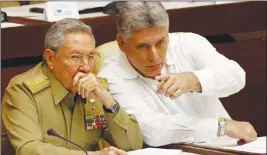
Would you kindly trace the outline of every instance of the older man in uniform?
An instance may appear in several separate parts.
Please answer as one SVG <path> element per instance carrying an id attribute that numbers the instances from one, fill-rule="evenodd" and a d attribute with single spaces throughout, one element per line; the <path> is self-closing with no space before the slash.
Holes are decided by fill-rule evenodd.
<path id="1" fill-rule="evenodd" d="M 32 69 L 13 78 L 6 89 L 2 102 L 2 119 L 12 145 L 15 149 L 17 155 L 84 155 L 83 151 L 61 139 L 47 135 L 47 131 L 50 127 L 59 133 L 63 137 L 73 141 L 88 151 L 94 151 L 96 152 L 87 152 L 91 155 L 105 154 L 120 155 L 126 154 L 125 150 L 130 150 L 142 148 L 143 141 L 139 126 L 134 116 L 127 114 L 112 97 L 107 90 L 107 85 L 105 79 L 96 78 L 92 71 L 95 61 L 96 54 L 95 49 L 95 41 L 90 27 L 78 20 L 74 19 L 64 19 L 51 26 L 46 35 L 45 40 L 44 62 L 42 62 Z M 97 151 L 97 144 L 104 135 L 111 135 L 110 142 L 120 148 L 110 147 Z"/>

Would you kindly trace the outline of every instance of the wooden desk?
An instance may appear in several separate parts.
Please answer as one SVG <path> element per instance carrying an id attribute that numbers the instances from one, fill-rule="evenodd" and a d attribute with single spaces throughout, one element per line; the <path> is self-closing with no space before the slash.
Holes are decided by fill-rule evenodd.
<path id="1" fill-rule="evenodd" d="M 258 155 L 254 153 L 249 153 L 240 151 L 228 150 L 217 148 L 202 146 L 200 146 L 192 144 L 171 144 L 173 145 L 169 145 L 160 147 L 160 148 L 171 149 L 179 149 L 184 151 L 185 152 L 189 152 L 198 154 L 213 155 Z M 1 142 L 2 140 L 1 153 L 3 155 L 15 155 L 15 151 L 12 147 L 8 140 L 7 135 L 7 134 L 3 133 L 5 134 L 1 134 Z M 148 147 L 146 144 L 145 147 Z"/>
<path id="2" fill-rule="evenodd" d="M 184 151 L 185 152 L 189 152 L 198 154 L 213 155 L 258 155 L 255 153 L 250 153 L 241 151 L 227 150 L 218 148 L 203 146 L 201 146 L 193 144 L 174 144 L 172 145 L 165 146 L 162 148 L 173 149 L 179 149 Z"/>

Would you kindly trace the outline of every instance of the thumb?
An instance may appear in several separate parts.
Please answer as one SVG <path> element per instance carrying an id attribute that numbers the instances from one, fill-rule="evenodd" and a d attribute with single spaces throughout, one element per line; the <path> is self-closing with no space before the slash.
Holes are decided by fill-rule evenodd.
<path id="1" fill-rule="evenodd" d="M 163 75 L 159 75 L 155 77 L 155 80 L 160 81 L 167 81 L 169 79 L 169 75 L 167 74 Z"/>

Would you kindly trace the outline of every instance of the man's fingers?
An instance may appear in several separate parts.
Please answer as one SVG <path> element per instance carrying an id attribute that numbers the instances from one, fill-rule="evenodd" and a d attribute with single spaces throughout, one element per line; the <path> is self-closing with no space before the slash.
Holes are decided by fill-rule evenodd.
<path id="1" fill-rule="evenodd" d="M 85 87 L 85 85 L 88 83 L 86 83 L 88 79 L 89 78 L 85 77 L 83 78 L 82 78 L 79 80 L 77 90 L 79 95 L 80 95 L 84 94 L 85 90 L 84 91 Z"/>
<path id="2" fill-rule="evenodd" d="M 182 89 L 179 89 L 169 97 L 172 99 L 174 99 L 180 96 L 185 93 L 187 92 L 185 90 L 181 88 Z"/>
<path id="3" fill-rule="evenodd" d="M 252 131 L 253 132 L 248 134 L 247 132 L 244 133 L 242 138 L 240 139 L 242 139 L 246 142 L 244 143 L 248 143 L 251 142 L 257 139 L 257 135 L 255 131 L 254 132 Z"/>
<path id="4" fill-rule="evenodd" d="M 81 94 L 79 95 L 82 95 L 82 98 L 90 98 L 90 100 L 93 100 L 89 102 L 95 102 L 96 98 L 94 92 L 95 88 L 92 84 L 85 82 L 84 83 L 81 87 Z"/>
<path id="5" fill-rule="evenodd" d="M 162 88 L 162 85 L 166 82 L 164 81 L 160 81 L 158 84 L 157 88 L 156 93 L 158 93 L 158 90 L 161 86 Z"/>
<path id="6" fill-rule="evenodd" d="M 165 94 L 165 93 L 168 89 L 170 87 L 174 84 L 174 80 L 172 79 L 168 79 L 168 80 L 164 82 L 159 84 L 157 89 L 156 92 L 157 93 Z"/>
<path id="7" fill-rule="evenodd" d="M 77 76 L 74 77 L 77 79 L 77 77 L 81 77 L 79 80 L 78 81 L 77 87 L 76 87 L 78 94 L 82 96 L 82 98 L 86 98 L 88 93 L 88 91 L 90 91 L 94 89 L 94 88 L 91 87 L 95 87 L 95 83 L 97 82 L 95 77 L 94 74 L 91 74 L 83 75 L 77 73 Z M 80 76 L 84 76 L 82 77 Z"/>
<path id="8" fill-rule="evenodd" d="M 175 93 L 178 89 L 178 86 L 175 84 L 174 84 L 168 88 L 164 95 L 167 97 L 169 97 Z"/>
<path id="9" fill-rule="evenodd" d="M 155 80 L 160 81 L 165 81 L 169 79 L 170 75 L 166 74 L 162 75 L 159 75 L 155 77 Z"/>
<path id="10" fill-rule="evenodd" d="M 108 155 L 117 155 L 117 153 L 115 153 L 115 152 L 110 150 L 108 153 Z"/>
<path id="11" fill-rule="evenodd" d="M 246 142 L 244 143 L 248 143 L 253 141 L 252 138 L 253 140 L 252 136 L 246 135 L 244 135 L 243 140 Z"/>
<path id="12" fill-rule="evenodd" d="M 76 86 L 81 78 L 85 76 L 85 73 L 79 72 L 74 76 L 73 81 L 73 85 Z"/>
<path id="13" fill-rule="evenodd" d="M 92 91 L 88 92 L 87 96 L 86 96 L 92 104 L 93 103 L 96 101 L 96 97 L 94 91 L 95 90 L 90 90 Z"/>
<path id="14" fill-rule="evenodd" d="M 109 148 L 117 154 L 120 155 L 126 155 L 126 152 L 123 150 L 119 149 L 115 147 L 110 146 L 112 147 Z"/>

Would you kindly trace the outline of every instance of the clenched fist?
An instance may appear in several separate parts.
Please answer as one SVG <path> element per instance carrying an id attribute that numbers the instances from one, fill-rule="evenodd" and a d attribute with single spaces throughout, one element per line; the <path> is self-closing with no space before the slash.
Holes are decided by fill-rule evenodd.
<path id="1" fill-rule="evenodd" d="M 115 101 L 114 100 L 110 93 L 100 84 L 95 75 L 96 74 L 90 73 L 85 74 L 87 73 L 78 72 L 74 77 L 73 81 L 73 85 L 76 86 L 76 93 L 77 93 L 83 98 L 88 98 L 88 97 L 93 100 L 98 99 L 102 102 L 105 107 L 109 109 Z"/>
<path id="2" fill-rule="evenodd" d="M 229 136 L 230 137 L 240 139 L 239 144 L 241 141 L 245 141 L 243 142 L 246 143 L 253 141 L 257 139 L 257 133 L 252 125 L 248 122 L 244 122 L 232 120 L 226 120 L 225 131 L 225 135 Z"/>

